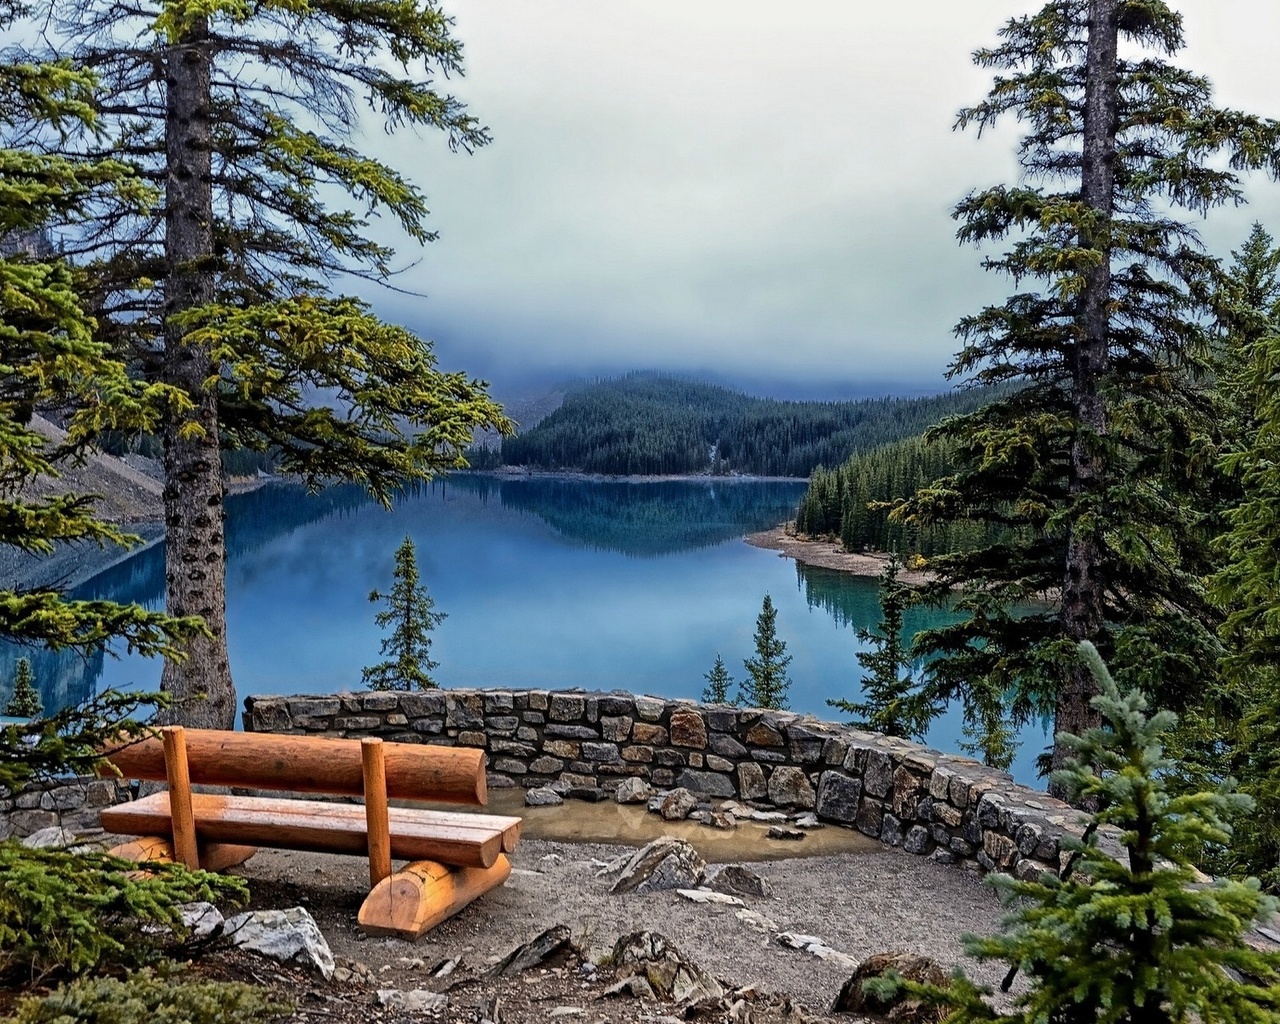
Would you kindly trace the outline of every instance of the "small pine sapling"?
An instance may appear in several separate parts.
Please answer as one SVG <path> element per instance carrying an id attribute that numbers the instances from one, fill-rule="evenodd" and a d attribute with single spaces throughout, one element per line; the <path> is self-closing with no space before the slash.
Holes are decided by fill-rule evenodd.
<path id="1" fill-rule="evenodd" d="M 894 550 L 879 577 L 879 599 L 882 619 L 872 631 L 860 628 L 856 631 L 859 641 L 870 645 L 870 650 L 857 652 L 856 659 L 866 673 L 862 681 L 864 700 L 828 699 L 827 704 L 857 717 L 854 725 L 890 736 L 922 738 L 936 710 L 932 703 L 919 690 L 913 677 L 909 646 L 903 639 L 905 610 L 912 601 L 912 589 L 900 580 L 902 562 Z"/>
<path id="2" fill-rule="evenodd" d="M 730 690 L 734 682 L 728 671 L 721 655 L 717 653 L 715 662 L 709 672 L 703 675 L 708 684 L 702 692 L 702 701 L 706 703 L 723 704 L 731 704 L 737 702 L 730 695 Z"/>
<path id="3" fill-rule="evenodd" d="M 31 719 L 41 714 L 43 706 L 34 683 L 29 658 L 18 658 L 12 696 L 5 708 L 5 714 L 13 717 Z"/>
<path id="4" fill-rule="evenodd" d="M 433 630 L 446 618 L 446 613 L 434 612 L 434 601 L 421 583 L 416 561 L 416 550 L 411 538 L 407 536 L 395 554 L 394 585 L 386 596 L 375 589 L 369 596 L 370 602 L 386 601 L 388 607 L 375 615 L 375 623 L 382 629 L 391 628 L 392 633 L 381 642 L 380 652 L 389 659 L 362 670 L 362 681 L 373 690 L 435 689 L 439 686 L 430 674 L 439 664 L 430 657 Z"/>
<path id="5" fill-rule="evenodd" d="M 1092 644 L 1083 643 L 1080 652 L 1100 691 L 1092 703 L 1105 724 L 1080 736 L 1059 735 L 1073 755 L 1057 778 L 1078 803 L 1096 806 L 1081 839 L 1068 838 L 1062 843 L 1070 855 L 1061 877 L 1045 872 L 1036 880 L 1018 881 L 1004 874 L 990 876 L 1010 911 L 996 937 L 967 937 L 965 950 L 977 960 L 1009 965 L 1002 989 L 1007 992 L 1020 971 L 1029 984 L 999 1011 L 989 1001 L 990 992 L 957 972 L 948 988 L 922 986 L 894 979 L 874 979 L 866 988 L 883 999 L 897 990 L 949 1011 L 945 1024 L 1271 1024 L 1280 1021 L 1280 954 L 1253 949 L 1244 939 L 1251 923 L 1275 911 L 1278 901 L 1262 893 L 1256 880 L 1220 880 L 1203 885 L 1191 858 L 1204 844 L 1229 842 L 1228 816 L 1251 805 L 1249 798 L 1225 789 L 1176 795 L 1169 790 L 1172 763 L 1163 750 L 1176 718 L 1167 710 L 1148 715 L 1146 697 L 1138 690 L 1121 693 Z"/>
<path id="6" fill-rule="evenodd" d="M 786 643 L 776 636 L 776 610 L 770 595 L 765 594 L 754 637 L 756 656 L 743 661 L 749 677 L 739 685 L 739 701 L 743 706 L 776 710 L 784 710 L 788 707 L 787 694 L 791 681 L 786 671 L 793 657 L 786 653 Z"/>

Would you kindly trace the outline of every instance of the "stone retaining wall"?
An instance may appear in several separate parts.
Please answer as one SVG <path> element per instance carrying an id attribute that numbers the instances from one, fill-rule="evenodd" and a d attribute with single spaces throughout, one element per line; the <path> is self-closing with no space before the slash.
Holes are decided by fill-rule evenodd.
<path id="1" fill-rule="evenodd" d="M 908 742 L 798 715 L 610 692 L 519 690 L 446 690 L 417 693 L 374 692 L 331 696 L 258 696 L 245 699 L 245 730 L 344 737 L 378 736 L 393 741 L 481 747 L 487 751 L 490 787 L 535 787 L 561 780 L 573 786 L 611 788 L 632 775 L 660 788 L 684 787 L 699 793 L 792 809 L 812 809 L 825 821 L 852 827 L 885 843 L 940 862 L 1009 871 L 1025 878 L 1058 866 L 1062 833 L 1079 833 L 1075 812 L 1065 804 L 972 760 L 942 753 Z"/>
<path id="2" fill-rule="evenodd" d="M 89 778 L 74 778 L 35 785 L 15 793 L 0 788 L 0 841 L 11 838 L 23 838 L 48 827 L 59 826 L 74 830 L 97 827 L 100 809 L 131 798 L 130 788 L 125 780 Z"/>

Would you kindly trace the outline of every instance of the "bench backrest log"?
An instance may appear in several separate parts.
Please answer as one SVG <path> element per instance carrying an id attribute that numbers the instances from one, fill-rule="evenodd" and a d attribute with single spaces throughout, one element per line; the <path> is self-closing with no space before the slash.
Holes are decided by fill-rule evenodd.
<path id="1" fill-rule="evenodd" d="M 352 796 L 365 795 L 365 757 L 360 740 L 194 729 L 185 731 L 185 751 L 190 783 Z M 477 748 L 459 748 L 422 744 L 384 743 L 383 771 L 385 775 L 385 798 L 484 806 L 487 801 L 484 751 Z M 125 778 L 168 782 L 164 744 L 160 737 L 150 737 L 109 752 L 108 759 Z"/>

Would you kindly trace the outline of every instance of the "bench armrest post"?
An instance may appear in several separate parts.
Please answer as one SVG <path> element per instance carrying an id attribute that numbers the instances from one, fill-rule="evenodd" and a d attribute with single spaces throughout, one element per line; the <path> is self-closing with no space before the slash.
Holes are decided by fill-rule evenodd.
<path id="1" fill-rule="evenodd" d="M 199 858 L 191 795 L 189 772 L 184 728 L 180 726 L 166 726 L 161 729 L 168 785 L 173 844 L 175 859 L 191 870 L 199 869 Z"/>
<path id="2" fill-rule="evenodd" d="M 361 742 L 361 751 L 371 887 L 376 886 L 391 873 L 391 847 L 384 747 L 381 738 L 363 738 Z"/>

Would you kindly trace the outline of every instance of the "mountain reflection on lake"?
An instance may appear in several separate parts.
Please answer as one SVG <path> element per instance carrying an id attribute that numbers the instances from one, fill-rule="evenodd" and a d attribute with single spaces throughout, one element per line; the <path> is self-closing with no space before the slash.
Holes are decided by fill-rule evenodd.
<path id="1" fill-rule="evenodd" d="M 435 633 L 436 676 L 444 686 L 576 687 L 698 697 L 717 652 L 740 679 L 763 596 L 770 592 L 778 609 L 778 631 L 792 655 L 791 708 L 831 718 L 827 697 L 856 697 L 860 675 L 854 626 L 870 627 L 879 617 L 875 581 L 803 566 L 740 539 L 790 517 L 804 490 L 803 482 L 711 480 L 630 482 L 543 478 L 509 479 L 462 475 L 408 492 L 387 511 L 353 487 L 335 487 L 312 496 L 295 484 L 272 484 L 228 501 L 228 636 L 238 693 L 322 693 L 360 689 L 360 669 L 380 658 L 369 591 L 390 585 L 394 550 L 407 534 L 415 541 L 422 578 L 446 618 Z M 161 664 L 125 654 L 89 659 L 9 648 L 0 652 L 0 699 L 6 698 L 17 656 L 30 656 L 46 709 L 60 707 L 108 687 L 157 688 Z M 74 596 L 161 605 L 164 580 L 164 550 L 157 544 L 103 572 L 74 591 Z M 1013 769 L 1020 780 L 1034 782 L 1033 760 L 1043 746 L 1042 731 L 1032 728 Z M 929 740 L 942 749 L 955 750 L 960 738 L 959 715 L 940 720 Z M 941 622 L 946 612 L 915 609 L 907 622 L 912 631 Z"/>

